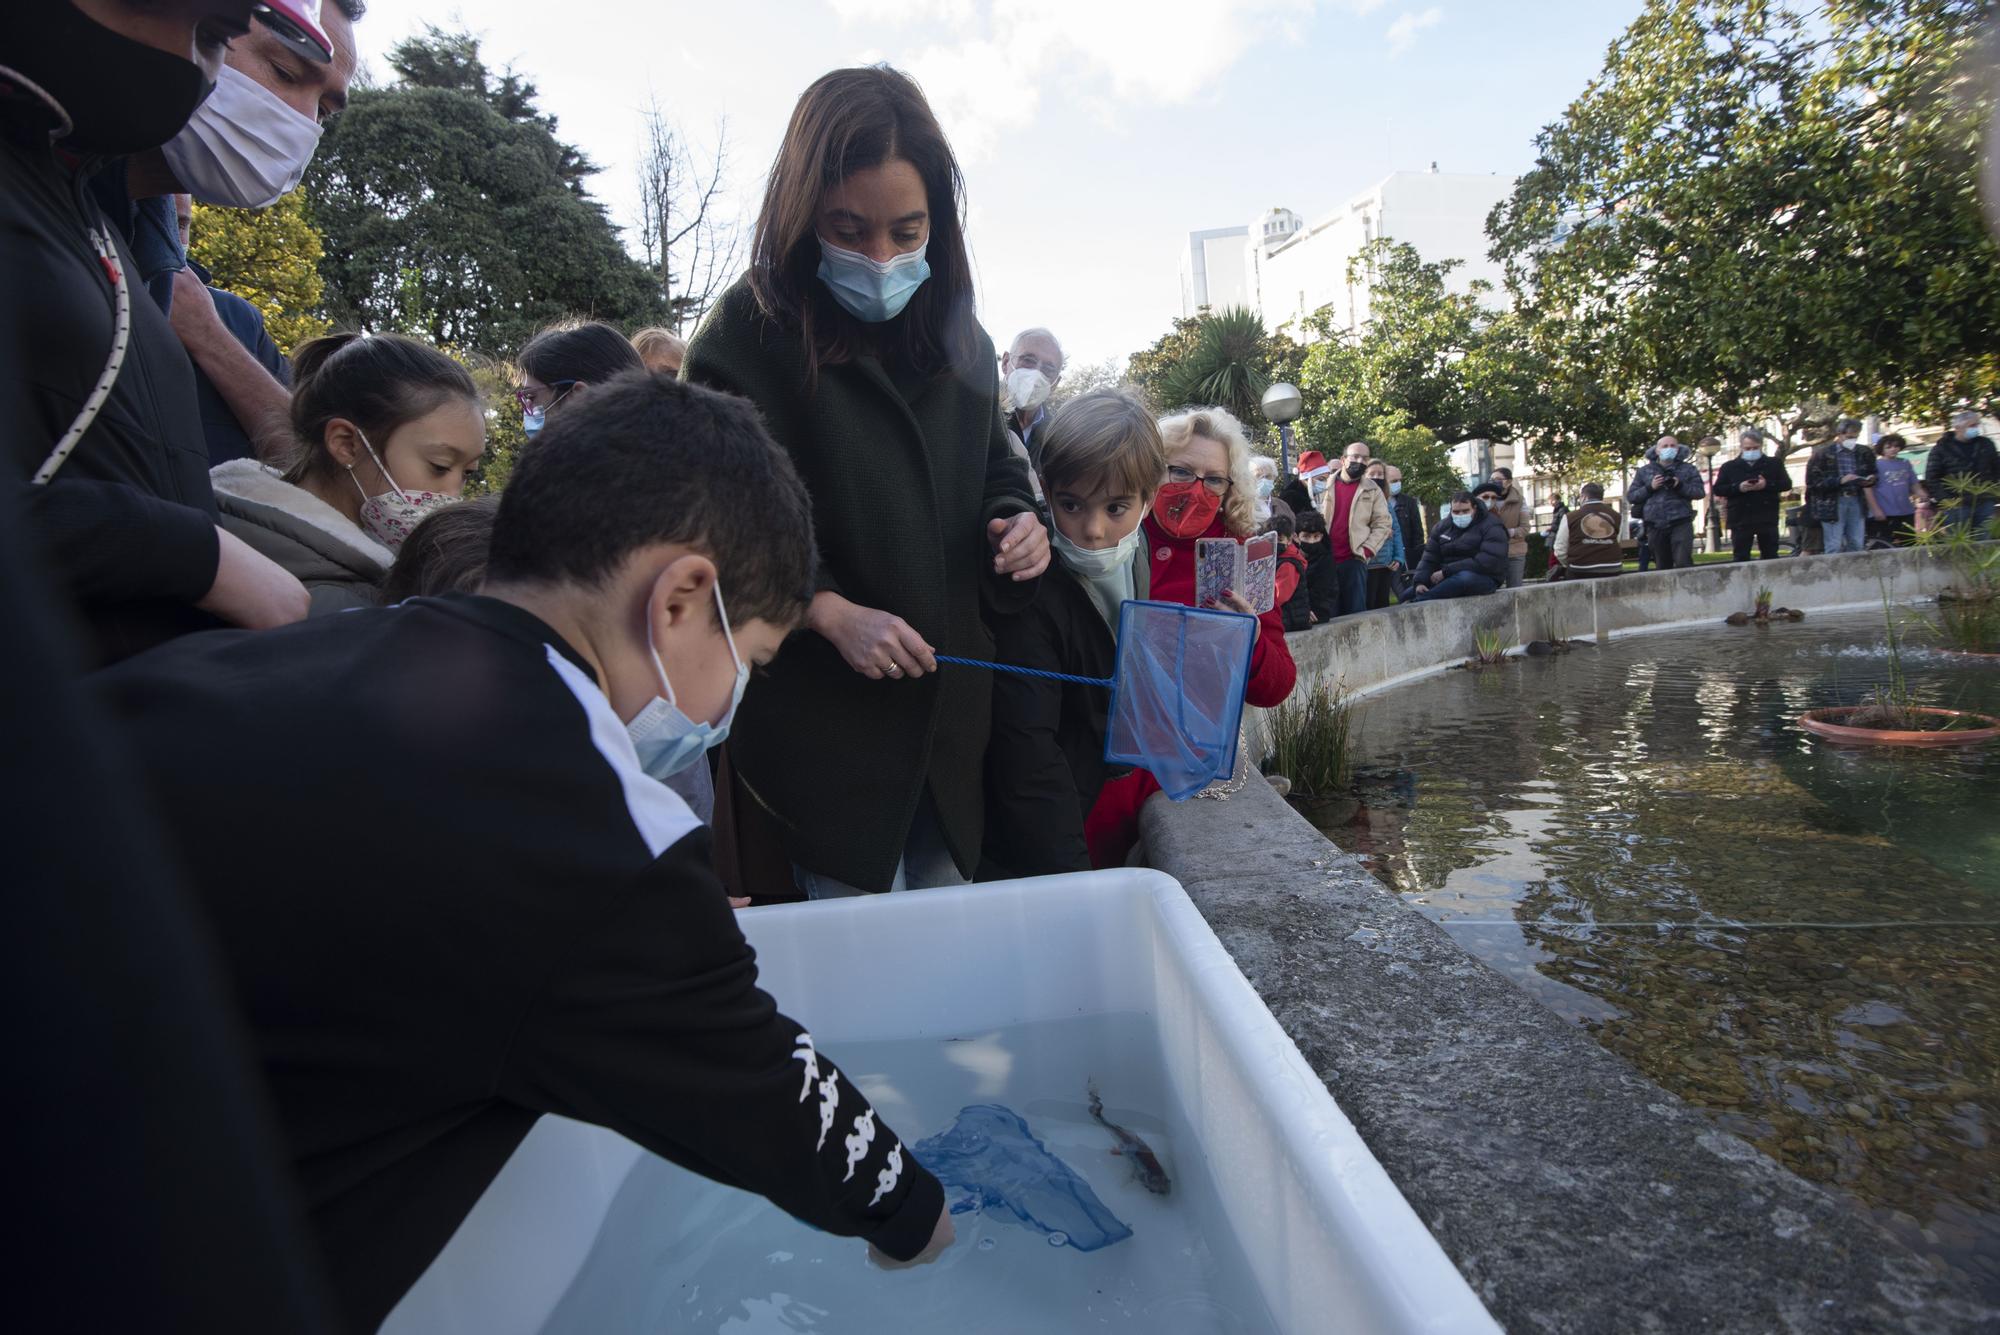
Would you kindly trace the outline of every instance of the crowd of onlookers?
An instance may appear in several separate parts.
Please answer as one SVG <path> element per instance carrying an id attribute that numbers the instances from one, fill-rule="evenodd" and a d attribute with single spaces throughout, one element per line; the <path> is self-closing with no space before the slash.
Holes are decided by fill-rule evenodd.
<path id="1" fill-rule="evenodd" d="M 1401 470 L 1375 459 L 1365 442 L 1348 446 L 1337 469 L 1318 451 L 1303 452 L 1298 473 L 1279 482 L 1274 461 L 1255 459 L 1261 507 L 1302 572 L 1283 612 L 1287 630 L 1302 630 L 1340 615 L 1432 598 L 1465 596 L 1519 587 L 1529 578 L 1560 580 L 1603 578 L 1623 573 L 1634 555 L 1638 570 L 1682 568 L 1694 564 L 1699 522 L 1728 537 L 1733 561 L 1778 558 L 1785 501 L 1801 490 L 1761 430 L 1740 432 L 1736 451 L 1705 479 L 1693 456 L 1714 460 L 1723 442 L 1710 436 L 1691 450 L 1670 434 L 1648 449 L 1625 490 L 1622 509 L 1597 482 L 1581 484 L 1573 505 L 1558 497 L 1546 528 L 1539 530 L 1511 469 L 1501 466 L 1442 506 L 1426 535 L 1425 507 L 1403 492 Z M 2000 478 L 2000 456 L 1975 411 L 1953 413 L 1948 431 L 1930 448 L 1921 477 L 1905 457 L 1905 437 L 1891 433 L 1863 445 L 1859 419 L 1842 419 L 1806 459 L 1803 501 L 1790 510 L 1793 552 L 1833 554 L 1912 544 L 1920 533 L 1945 524 L 1990 530 Z M 1544 568 L 1528 571 L 1531 534 L 1539 531 Z M 1377 494 L 1349 491 L 1365 483 Z"/>

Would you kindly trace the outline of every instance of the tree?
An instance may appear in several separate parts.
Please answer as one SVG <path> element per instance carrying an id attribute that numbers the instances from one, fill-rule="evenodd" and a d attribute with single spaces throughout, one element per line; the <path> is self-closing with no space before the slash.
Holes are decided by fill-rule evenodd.
<path id="1" fill-rule="evenodd" d="M 1291 339 L 1266 333 L 1259 315 L 1245 308 L 1237 307 L 1176 320 L 1172 329 L 1152 346 L 1128 359 L 1127 377 L 1162 413 L 1193 405 L 1219 406 L 1236 415 L 1253 438 L 1262 438 L 1269 431 L 1261 416 L 1260 399 L 1277 373 L 1287 370 L 1294 354 Z"/>
<path id="2" fill-rule="evenodd" d="M 686 138 L 667 121 L 655 99 L 642 115 L 643 145 L 638 171 L 640 195 L 640 249 L 667 310 L 667 322 L 678 333 L 695 325 L 741 270 L 744 233 L 736 219 L 724 217 L 722 196 L 727 166 L 727 122 L 718 125 L 715 146 L 703 168 Z"/>
<path id="3" fill-rule="evenodd" d="M 1432 430 L 1413 424 L 1402 411 L 1390 410 L 1369 421 L 1354 437 L 1370 443 L 1372 457 L 1383 460 L 1403 471 L 1403 492 L 1428 503 L 1434 512 L 1435 507 L 1461 488 L 1464 483 L 1452 465 L 1449 446 Z M 1414 567 L 1418 555 L 1410 554 L 1408 564 Z"/>
<path id="4" fill-rule="evenodd" d="M 510 368 L 504 363 L 482 356 L 463 357 L 483 400 L 486 423 L 486 449 L 476 473 L 468 479 L 465 491 L 468 496 L 499 492 L 505 485 L 528 442 L 523 421 L 514 394 L 515 382 Z"/>
<path id="5" fill-rule="evenodd" d="M 1050 395 L 1049 404 L 1051 408 L 1057 407 L 1082 394 L 1101 389 L 1118 389 L 1126 384 L 1123 367 L 1119 359 L 1108 358 L 1102 361 L 1065 367 L 1060 380 Z"/>
<path id="6" fill-rule="evenodd" d="M 267 209 L 249 210 L 193 205 L 189 255 L 210 272 L 212 284 L 243 297 L 259 308 L 273 342 L 287 354 L 303 341 L 325 332 L 328 326 L 320 312 L 324 287 L 318 270 L 323 254 L 323 240 L 309 218 L 305 195 L 295 190 Z"/>
<path id="7" fill-rule="evenodd" d="M 330 124 L 305 185 L 327 243 L 321 268 L 327 313 L 339 323 L 415 333 L 443 346 L 509 353 L 540 325 L 573 312 L 626 324 L 658 321 L 665 308 L 646 268 L 625 252 L 601 204 L 589 197 L 583 179 L 595 168 L 553 135 L 554 120 L 534 110 L 532 86 L 511 73 L 494 80 L 479 60 L 476 38 L 433 32 L 400 45 L 390 61 L 404 81 L 387 88 L 357 90 L 346 112 Z"/>
<path id="8" fill-rule="evenodd" d="M 1642 403 L 1655 420 L 1777 420 L 1782 457 L 1820 399 L 1928 418 L 1959 400 L 1988 405 L 2000 391 L 2000 258 L 1975 198 L 1982 129 L 1994 106 L 1990 84 L 1973 60 L 1988 7 L 1984 0 L 1829 0 L 1809 13 L 1773 0 L 1653 0 L 1609 51 L 1603 71 L 1538 142 L 1538 161 L 1488 223 L 1537 344 Z"/>

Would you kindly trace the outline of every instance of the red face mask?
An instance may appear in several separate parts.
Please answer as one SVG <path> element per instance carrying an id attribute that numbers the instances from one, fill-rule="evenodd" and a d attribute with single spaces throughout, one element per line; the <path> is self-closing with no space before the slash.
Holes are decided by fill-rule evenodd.
<path id="1" fill-rule="evenodd" d="M 1210 491 L 1202 480 L 1197 479 L 1182 483 L 1169 483 L 1161 487 L 1151 508 L 1156 522 L 1171 536 L 1184 539 L 1197 537 L 1210 527 L 1221 507 L 1221 497 Z"/>

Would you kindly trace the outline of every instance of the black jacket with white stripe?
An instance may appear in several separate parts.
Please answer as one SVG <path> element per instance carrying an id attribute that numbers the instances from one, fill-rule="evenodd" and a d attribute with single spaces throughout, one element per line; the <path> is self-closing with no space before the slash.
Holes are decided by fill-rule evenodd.
<path id="1" fill-rule="evenodd" d="M 758 986 L 754 959 L 710 865 L 709 836 L 678 797 L 641 771 L 622 725 L 581 660 L 537 617 L 497 599 L 457 596 L 317 619 L 276 631 L 192 635 L 96 675 L 92 684 L 136 755 L 219 936 L 336 1288 L 356 1329 L 372 1329 L 425 1268 L 539 1115 L 548 1111 L 603 1124 L 695 1172 L 763 1195 L 804 1221 L 908 1259 L 926 1246 L 944 1198 L 937 1182 L 875 1121 L 872 1107 Z M 845 1142 L 858 1129 L 866 1152 L 850 1164 Z"/>

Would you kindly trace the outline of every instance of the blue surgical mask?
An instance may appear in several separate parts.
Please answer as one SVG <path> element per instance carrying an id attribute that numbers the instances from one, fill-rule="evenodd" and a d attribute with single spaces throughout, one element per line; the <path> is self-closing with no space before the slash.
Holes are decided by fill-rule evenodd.
<path id="1" fill-rule="evenodd" d="M 545 410 L 537 409 L 523 412 L 523 429 L 530 441 L 539 433 L 545 422 Z"/>
<path id="2" fill-rule="evenodd" d="M 1760 461 L 1762 457 L 1762 450 L 1745 448 L 1741 452 L 1741 456 L 1745 461 L 1754 463 Z"/>
<path id="3" fill-rule="evenodd" d="M 1267 499 L 1271 497 L 1275 488 L 1275 482 L 1269 478 L 1259 478 L 1256 487 L 1257 496 L 1261 499 Z"/>
<path id="4" fill-rule="evenodd" d="M 816 275 L 845 310 L 864 323 L 880 323 L 893 319 L 903 311 L 916 291 L 932 274 L 926 258 L 927 242 L 915 250 L 878 263 L 865 255 L 838 247 L 821 238 L 822 259 Z"/>
<path id="5" fill-rule="evenodd" d="M 1460 529 L 1468 528 L 1474 517 L 1471 513 L 1463 513 L 1454 511 L 1450 516 L 1452 523 Z"/>
<path id="6" fill-rule="evenodd" d="M 1658 449 L 1657 453 L 1661 462 L 1672 462 L 1676 457 L 1678 452 L 1677 448 L 1671 447 L 1663 447 Z"/>
<path id="7" fill-rule="evenodd" d="M 717 582 L 715 595 L 724 635 L 737 671 L 731 703 L 720 724 L 696 723 L 680 710 L 653 640 L 650 621 L 648 625 L 648 651 L 654 663 L 665 698 L 656 696 L 626 726 L 644 773 L 661 782 L 692 765 L 707 750 L 724 742 L 747 687 L 749 668 L 738 653 Z"/>
<path id="8" fill-rule="evenodd" d="M 1399 481 L 1390 482 L 1389 488 L 1391 495 L 1399 495 L 1403 484 Z"/>

